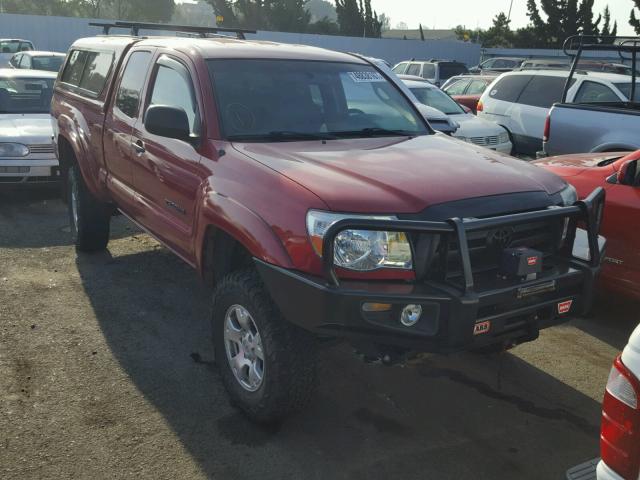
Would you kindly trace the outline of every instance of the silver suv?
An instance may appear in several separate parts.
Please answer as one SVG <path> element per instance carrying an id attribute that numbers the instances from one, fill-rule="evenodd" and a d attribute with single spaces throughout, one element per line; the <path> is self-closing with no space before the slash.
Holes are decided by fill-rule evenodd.
<path id="1" fill-rule="evenodd" d="M 401 75 L 411 75 L 421 77 L 439 87 L 452 76 L 469 73 L 465 64 L 456 61 L 432 59 L 427 61 L 418 61 L 414 60 L 399 62 L 393 69 L 394 73 Z"/>

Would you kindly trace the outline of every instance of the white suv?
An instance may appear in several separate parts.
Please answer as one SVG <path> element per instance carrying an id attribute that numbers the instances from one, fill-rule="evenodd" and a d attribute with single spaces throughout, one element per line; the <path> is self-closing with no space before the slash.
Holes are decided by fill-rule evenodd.
<path id="1" fill-rule="evenodd" d="M 545 121 L 549 110 L 554 103 L 561 101 L 564 87 L 569 73 L 568 71 L 549 70 L 529 71 L 507 72 L 496 79 L 485 91 L 478 103 L 478 116 L 496 122 L 510 132 L 515 152 L 528 155 L 534 155 L 541 150 Z M 625 93 L 616 85 L 630 82 L 630 76 L 600 72 L 584 72 L 578 71 L 574 76 L 571 87 L 568 92 L 567 102 L 609 101 L 613 102 L 628 101 Z"/>

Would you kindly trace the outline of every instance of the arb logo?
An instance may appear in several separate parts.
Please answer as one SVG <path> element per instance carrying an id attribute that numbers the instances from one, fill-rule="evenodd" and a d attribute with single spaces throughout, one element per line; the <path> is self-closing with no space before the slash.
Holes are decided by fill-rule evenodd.
<path id="1" fill-rule="evenodd" d="M 534 266 L 536 265 L 538 261 L 538 257 L 534 256 L 527 258 L 527 262 L 528 266 Z"/>
<path id="2" fill-rule="evenodd" d="M 571 308 L 573 301 L 574 300 L 569 300 L 562 302 L 558 303 L 558 313 L 560 314 L 564 314 L 569 312 Z"/>
<path id="3" fill-rule="evenodd" d="M 491 325 L 491 321 L 483 321 L 485 322 L 476 323 L 474 327 L 474 335 L 478 335 L 488 333 L 490 329 Z"/>

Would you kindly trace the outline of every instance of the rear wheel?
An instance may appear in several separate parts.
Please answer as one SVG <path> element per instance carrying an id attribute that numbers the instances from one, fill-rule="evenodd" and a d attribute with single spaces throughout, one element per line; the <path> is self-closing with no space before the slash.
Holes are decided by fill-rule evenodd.
<path id="1" fill-rule="evenodd" d="M 68 169 L 67 186 L 67 194 L 70 225 L 73 241 L 77 249 L 84 252 L 92 252 L 104 250 L 108 244 L 110 227 L 111 207 L 95 198 L 87 188 L 77 165 L 73 165 Z"/>
<path id="2" fill-rule="evenodd" d="M 315 383 L 316 352 L 314 339 L 311 334 L 287 322 L 277 310 L 257 273 L 251 269 L 228 274 L 218 285 L 213 299 L 213 328 L 216 362 L 219 367 L 222 379 L 234 405 L 241 409 L 250 419 L 262 423 L 270 423 L 282 420 L 289 414 L 303 407 L 311 397 Z"/>

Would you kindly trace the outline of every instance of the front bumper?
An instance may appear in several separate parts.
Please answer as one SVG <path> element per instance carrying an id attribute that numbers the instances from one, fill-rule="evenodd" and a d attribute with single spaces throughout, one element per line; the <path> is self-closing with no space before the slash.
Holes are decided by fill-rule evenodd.
<path id="1" fill-rule="evenodd" d="M 508 346 L 536 339 L 540 329 L 565 321 L 571 315 L 583 313 L 591 307 L 595 282 L 600 269 L 600 261 L 605 245 L 598 242 L 595 212 L 604 200 L 604 190 L 598 189 L 587 199 L 573 206 L 486 219 L 468 220 L 452 219 L 448 222 L 425 222 L 389 220 L 343 220 L 330 227 L 325 235 L 323 248 L 325 276 L 320 277 L 288 270 L 256 260 L 258 270 L 274 301 L 287 320 L 320 336 L 345 338 L 358 343 L 415 351 L 446 353 L 499 345 Z M 338 280 L 333 263 L 333 244 L 336 234 L 347 229 L 379 229 L 400 231 L 447 232 L 458 236 L 464 275 L 464 287 L 455 286 L 445 281 L 429 281 L 415 282 Z M 569 256 L 558 255 L 545 260 L 547 267 L 534 280 L 516 281 L 495 276 L 481 279 L 472 270 L 466 244 L 466 232 L 489 225 L 511 225 L 534 218 L 552 218 L 558 215 L 585 222 L 587 227 L 588 261 L 573 257 L 576 225 L 569 226 Z M 406 327 L 399 322 L 401 309 L 410 303 L 422 306 L 422 317 L 414 326 Z M 391 304 L 390 310 L 373 312 L 362 309 L 365 303 Z"/>
<path id="2" fill-rule="evenodd" d="M 52 183 L 59 181 L 60 177 L 59 163 L 56 158 L 40 159 L 34 159 L 24 158 L 26 159 L 8 160 L 0 160 L 0 184 Z"/>

